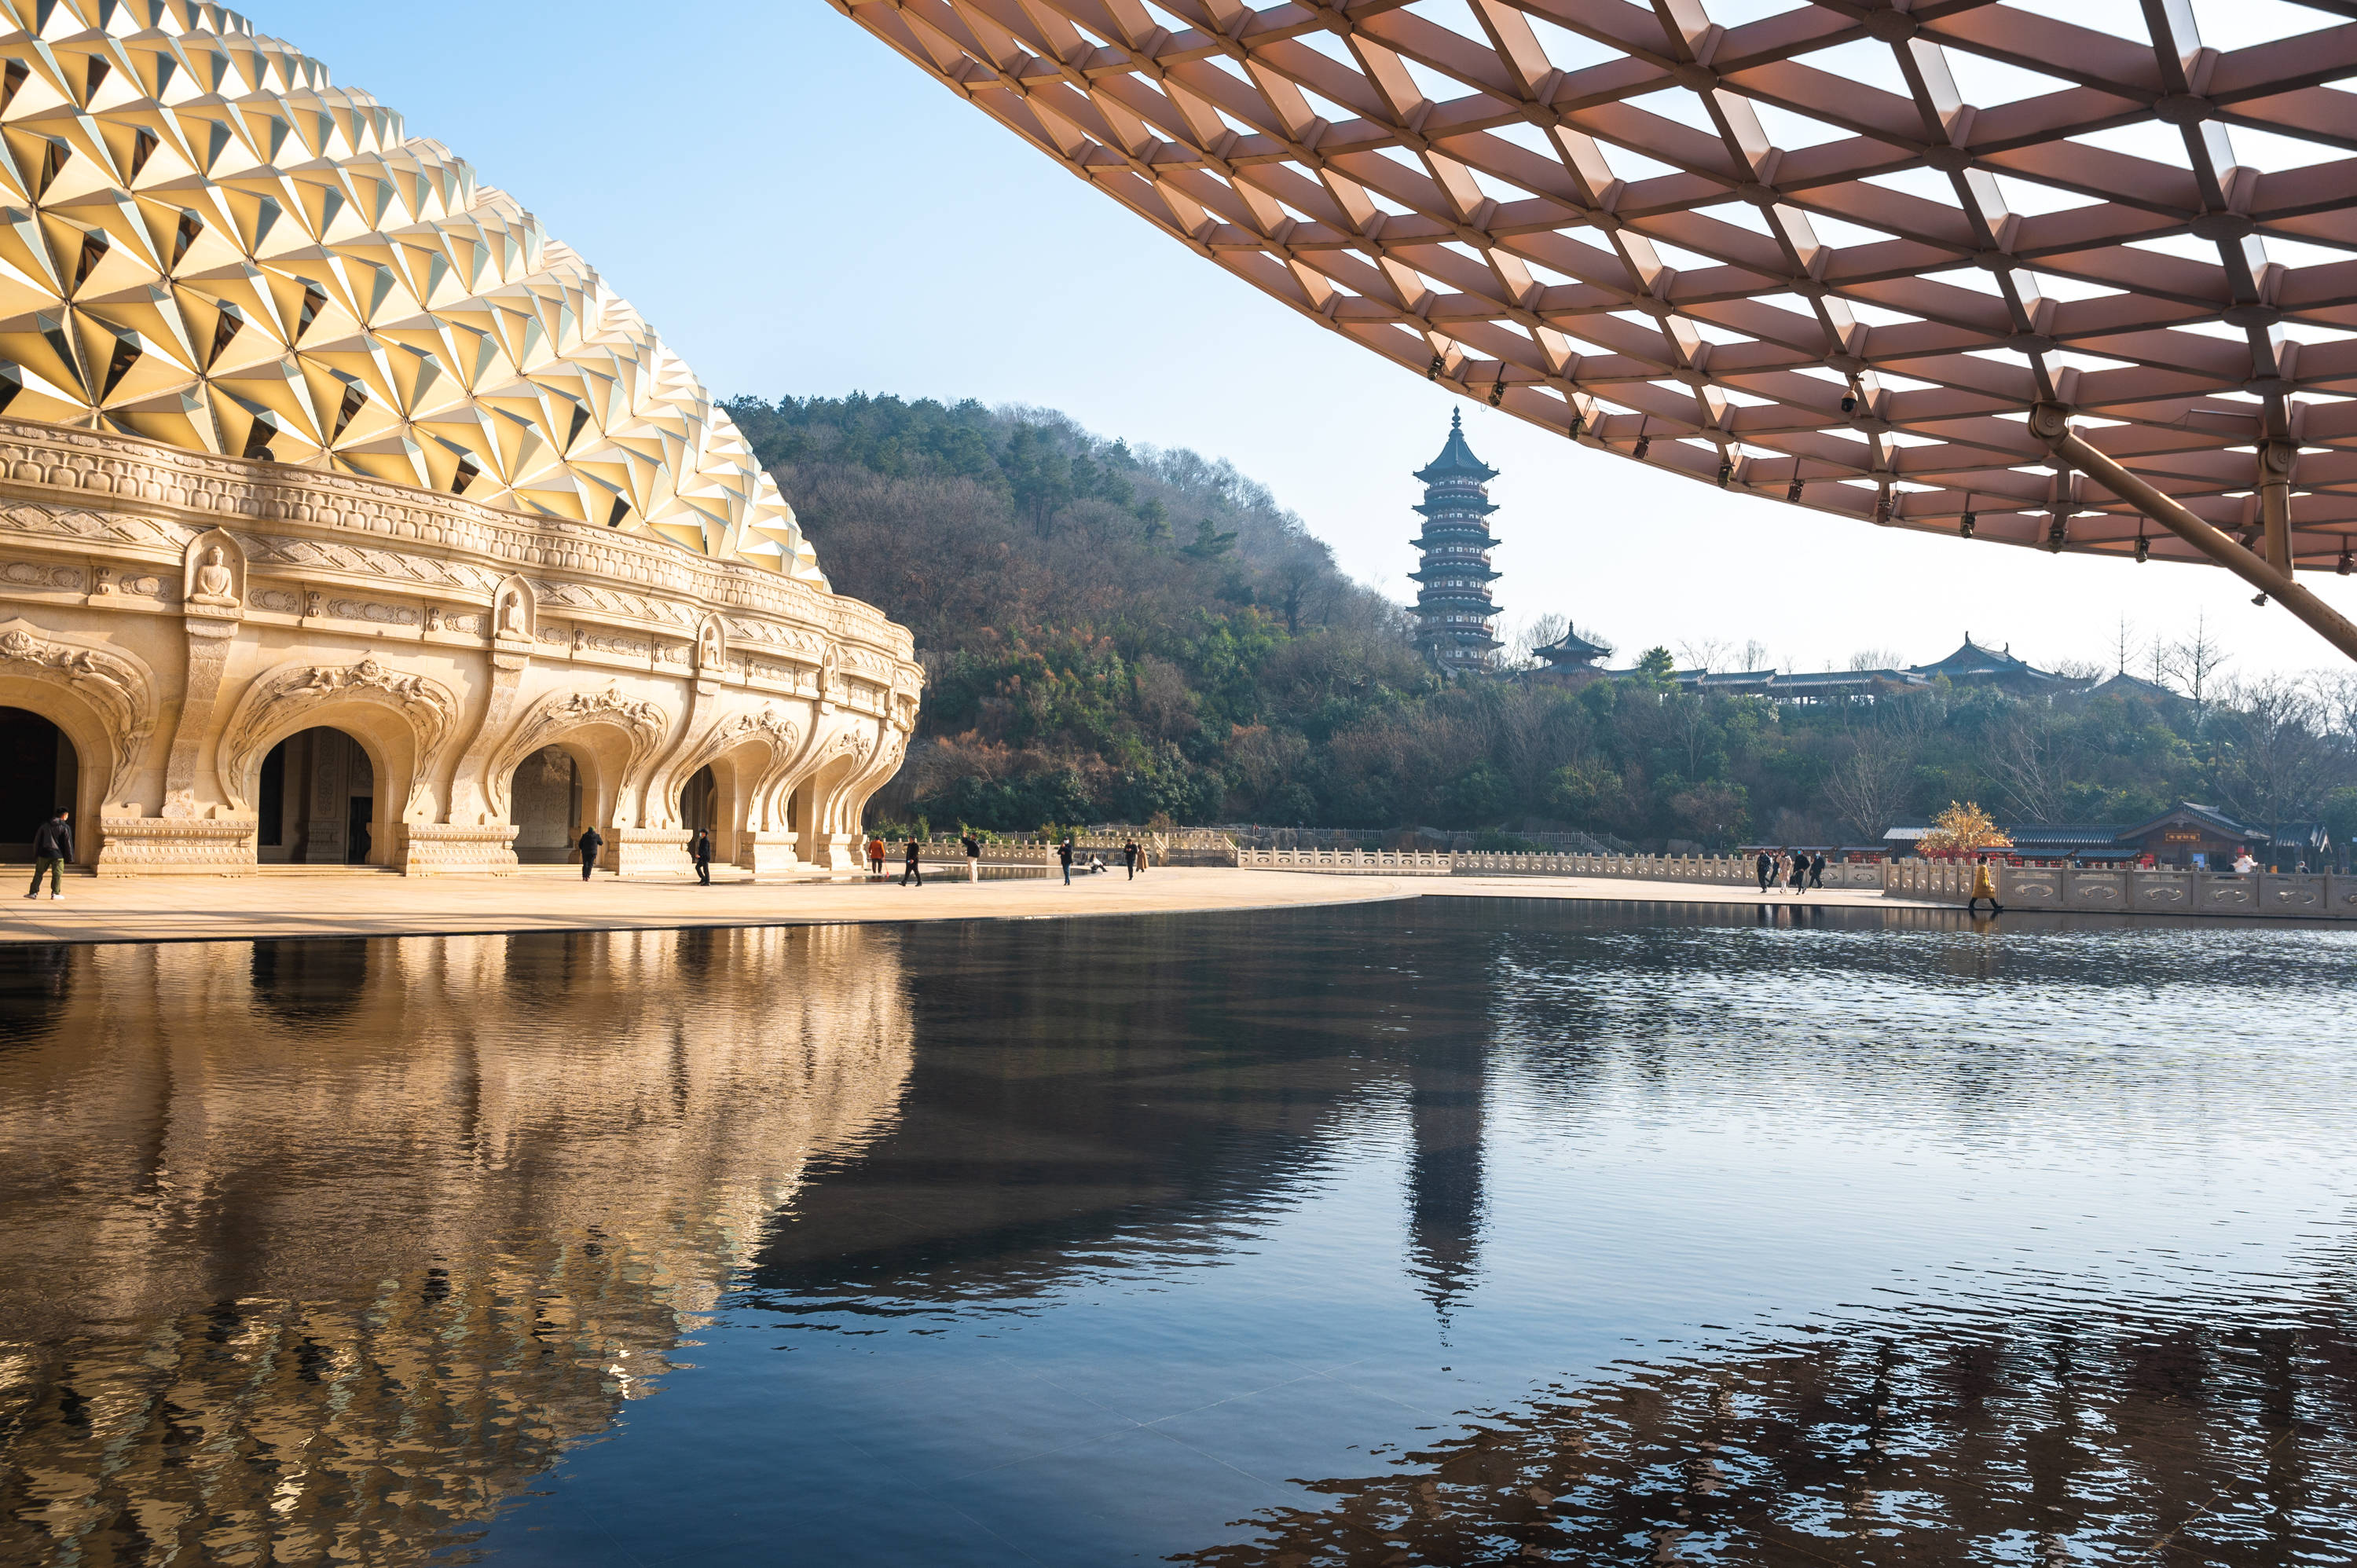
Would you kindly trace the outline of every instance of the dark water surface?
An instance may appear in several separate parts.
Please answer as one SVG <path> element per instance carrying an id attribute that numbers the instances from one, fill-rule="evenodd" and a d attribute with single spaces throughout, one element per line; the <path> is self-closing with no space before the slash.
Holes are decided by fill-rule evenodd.
<path id="1" fill-rule="evenodd" d="M 1653 908 L 1440 899 L 1339 909 L 1086 921 L 0 950 L 0 1561 L 15 1563 L 1096 1564 L 1174 1558 L 1225 1568 L 1402 1563 L 2342 1563 L 2357 1562 L 2357 1031 L 2350 1019 L 2357 932 L 2028 919 L 1975 931 L 1953 917 L 1822 909 L 1799 929 Z"/>

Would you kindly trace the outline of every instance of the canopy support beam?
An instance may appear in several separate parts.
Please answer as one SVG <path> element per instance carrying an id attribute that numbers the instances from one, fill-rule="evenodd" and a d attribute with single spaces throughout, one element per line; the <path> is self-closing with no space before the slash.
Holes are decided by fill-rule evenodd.
<path id="1" fill-rule="evenodd" d="M 2031 411 L 2030 429 L 2060 460 L 2074 467 L 2193 546 L 2202 553 L 2270 596 L 2350 659 L 2357 661 L 2357 626 L 2295 580 L 2290 568 L 2287 518 L 2282 566 L 2251 551 L 2093 446 L 2071 427 L 2067 411 L 2056 403 L 2040 403 Z"/>

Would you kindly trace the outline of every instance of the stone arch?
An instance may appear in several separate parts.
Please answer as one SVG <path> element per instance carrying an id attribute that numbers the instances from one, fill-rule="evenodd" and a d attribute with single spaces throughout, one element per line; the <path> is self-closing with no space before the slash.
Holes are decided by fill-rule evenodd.
<path id="1" fill-rule="evenodd" d="M 483 781 L 490 804 L 498 820 L 510 821 L 512 774 L 524 758 L 552 744 L 565 750 L 582 772 L 584 822 L 602 826 L 630 827 L 637 823 L 630 792 L 651 758 L 657 755 L 669 727 L 668 716 L 654 703 L 623 697 L 616 685 L 602 693 L 554 692 L 539 698 L 524 714 L 495 752 Z"/>
<path id="2" fill-rule="evenodd" d="M 895 725 L 888 722 L 878 724 L 878 732 L 860 768 L 839 787 L 836 810 L 845 825 L 840 832 L 856 832 L 859 829 L 866 801 L 898 771 L 905 754 L 906 734 Z"/>
<path id="3" fill-rule="evenodd" d="M 683 830 L 692 831 L 686 800 L 695 779 L 706 776 L 712 780 L 713 856 L 716 861 L 733 863 L 739 858 L 746 834 L 752 829 L 755 788 L 770 759 L 765 752 L 749 743 L 724 751 L 693 771 L 683 785 L 678 821 Z"/>
<path id="4" fill-rule="evenodd" d="M 741 807 L 733 822 L 736 828 L 759 831 L 765 824 L 759 819 L 762 797 L 776 774 L 798 757 L 802 738 L 801 725 L 770 703 L 757 713 L 746 713 L 716 722 L 694 746 L 665 769 L 662 788 L 650 791 L 648 816 L 651 826 L 683 822 L 680 806 L 688 781 L 700 769 L 728 758 L 731 772 L 741 774 Z"/>
<path id="5" fill-rule="evenodd" d="M 338 728 L 360 743 L 369 756 L 378 788 L 373 854 L 390 853 L 395 823 L 428 820 L 432 770 L 456 730 L 459 704 L 447 688 L 425 676 L 399 673 L 370 655 L 350 667 L 282 664 L 250 682 L 223 733 L 214 762 L 222 794 L 233 811 L 243 814 L 253 810 L 263 760 L 275 744 L 308 727 Z"/>
<path id="6" fill-rule="evenodd" d="M 856 812 L 846 814 L 844 809 L 850 785 L 866 772 L 880 737 L 868 732 L 862 724 L 847 721 L 815 747 L 806 767 L 800 770 L 788 793 L 799 792 L 809 808 L 793 832 L 797 856 L 807 863 L 824 867 L 836 867 L 840 852 L 847 852 L 849 836 L 856 833 L 859 825 Z"/>
<path id="7" fill-rule="evenodd" d="M 126 801 L 156 725 L 156 683 L 145 663 L 127 654 L 70 641 L 20 618 L 0 625 L 0 703 L 35 714 L 55 724 L 75 747 L 81 773 L 76 819 L 95 825 L 106 805 Z M 78 835 L 77 848 L 86 837 L 94 852 L 96 832 Z"/>

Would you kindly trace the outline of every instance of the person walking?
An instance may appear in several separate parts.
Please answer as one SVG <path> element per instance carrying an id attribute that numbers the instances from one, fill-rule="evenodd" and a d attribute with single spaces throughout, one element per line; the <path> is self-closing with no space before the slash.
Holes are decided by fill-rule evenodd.
<path id="1" fill-rule="evenodd" d="M 1760 892 L 1763 895 L 1767 892 L 1774 871 L 1774 863 L 1770 853 L 1763 847 L 1756 856 L 1756 870 Z"/>
<path id="2" fill-rule="evenodd" d="M 1982 854 L 1977 857 L 1967 908 L 1968 916 L 1976 913 L 1976 906 L 1984 897 L 1988 901 L 1993 914 L 2001 915 L 2004 911 L 2003 908 L 1996 900 L 1996 884 L 1986 854 Z"/>
<path id="3" fill-rule="evenodd" d="M 74 857 L 70 810 L 59 808 L 37 831 L 33 842 L 34 868 L 27 898 L 38 898 L 44 869 L 49 876 L 51 899 L 61 899 L 61 866 Z"/>
<path id="4" fill-rule="evenodd" d="M 1796 851 L 1790 856 L 1789 886 L 1794 897 L 1803 897 L 1806 893 L 1810 858 L 1808 853 Z"/>
<path id="5" fill-rule="evenodd" d="M 904 870 L 899 885 L 906 886 L 913 880 L 915 885 L 921 889 L 922 882 L 920 861 L 921 841 L 913 832 L 906 842 Z"/>
<path id="6" fill-rule="evenodd" d="M 1127 875 L 1126 880 L 1134 880 L 1137 872 L 1140 851 L 1139 846 L 1135 840 L 1125 842 L 1124 848 L 1125 864 Z"/>
<path id="7" fill-rule="evenodd" d="M 713 844 L 709 830 L 698 828 L 692 838 L 689 848 L 692 860 L 699 883 L 705 886 L 710 886 L 710 866 Z"/>
<path id="8" fill-rule="evenodd" d="M 1810 886 L 1821 890 L 1823 886 L 1823 878 L 1827 864 L 1825 856 L 1821 851 L 1812 856 L 1810 867 Z"/>
<path id="9" fill-rule="evenodd" d="M 588 881 L 595 868 L 604 840 L 593 824 L 585 828 L 577 842 L 581 858 L 581 875 L 584 881 Z"/>
<path id="10" fill-rule="evenodd" d="M 1069 836 L 1058 845 L 1058 855 L 1061 865 L 1064 885 L 1070 886 L 1071 879 L 1071 869 L 1074 849 L 1074 841 Z"/>
<path id="11" fill-rule="evenodd" d="M 976 834 L 969 830 L 962 835 L 962 844 L 968 865 L 970 884 L 978 884 L 981 844 Z"/>
<path id="12" fill-rule="evenodd" d="M 880 836 L 872 834 L 866 845 L 866 852 L 871 881 L 879 881 L 884 872 L 884 864 L 886 856 L 886 846 Z"/>

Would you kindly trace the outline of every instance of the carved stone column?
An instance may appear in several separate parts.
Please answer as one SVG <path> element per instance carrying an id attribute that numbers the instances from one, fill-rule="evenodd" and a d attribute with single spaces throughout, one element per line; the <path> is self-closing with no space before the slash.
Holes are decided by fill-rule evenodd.
<path id="1" fill-rule="evenodd" d="M 199 757 L 212 727 L 212 720 L 240 618 L 233 609 L 225 613 L 208 607 L 189 607 L 187 612 L 187 673 L 181 705 L 167 762 L 162 816 L 168 819 L 195 818 L 205 814 L 195 797 Z"/>
<path id="2" fill-rule="evenodd" d="M 683 787 L 685 780 L 672 778 L 675 764 L 683 757 L 694 756 L 690 738 L 696 736 L 698 720 L 714 710 L 723 689 L 716 678 L 717 669 L 709 672 L 700 670 L 696 677 L 685 683 L 685 704 L 671 744 L 649 768 L 642 790 L 638 821 L 650 827 L 672 827 L 680 825 L 670 818 L 669 800 L 675 788 Z M 663 819 L 659 824 L 654 819 L 660 814 Z"/>
<path id="3" fill-rule="evenodd" d="M 445 821 L 454 825 L 475 826 L 490 824 L 494 818 L 484 773 L 513 718 L 522 675 L 529 667 L 529 642 L 501 638 L 490 656 L 489 688 L 483 714 L 455 769 L 449 811 Z"/>

